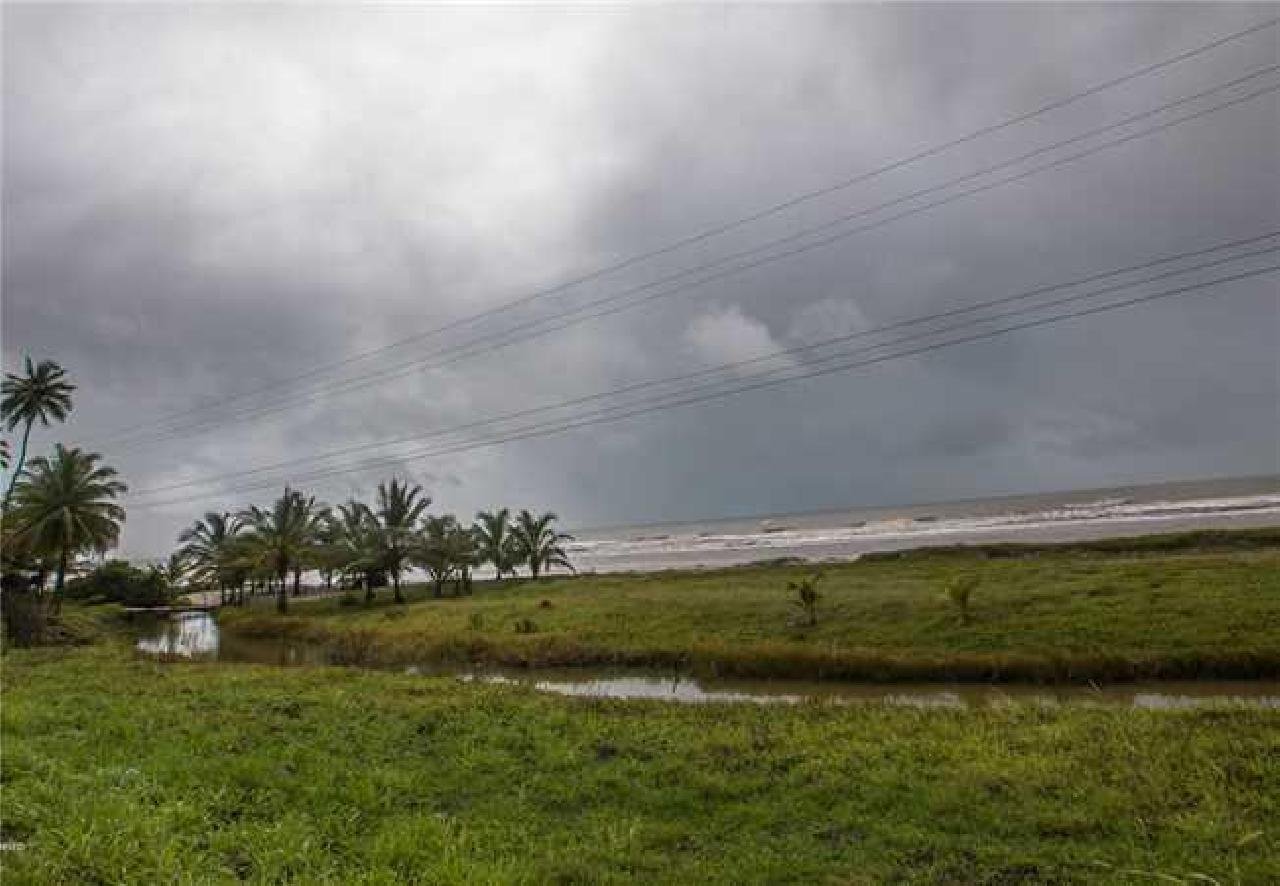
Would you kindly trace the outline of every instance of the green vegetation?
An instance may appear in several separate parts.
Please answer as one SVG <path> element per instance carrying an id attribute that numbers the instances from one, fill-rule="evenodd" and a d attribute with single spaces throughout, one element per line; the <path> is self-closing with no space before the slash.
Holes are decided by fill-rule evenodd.
<path id="1" fill-rule="evenodd" d="M 0 508 L 3 535 L 0 539 L 0 583 L 5 637 L 12 643 L 23 645 L 78 642 L 85 633 L 59 614 L 68 573 L 81 555 L 105 552 L 116 544 L 126 514 L 115 501 L 127 488 L 114 469 L 103 464 L 100 455 L 56 444 L 52 456 L 25 461 L 32 426 L 65 421 L 72 408 L 71 394 L 75 389 L 60 366 L 48 360 L 35 364 L 27 357 L 23 374 L 7 373 L 0 387 L 0 418 L 9 432 L 23 425 L 22 442 Z M 5 442 L 3 463 L 7 471 L 9 448 Z M 49 573 L 55 575 L 52 592 L 46 586 Z"/>
<path id="2" fill-rule="evenodd" d="M 113 500 L 128 488 L 117 479 L 115 470 L 100 464 L 101 456 L 57 444 L 52 458 L 40 457 L 32 461 L 23 480 L 15 487 L 11 510 L 5 512 L 6 523 L 13 521 L 13 545 L 52 559 L 54 566 L 54 600 L 62 592 L 68 567 L 73 556 L 85 551 L 105 551 L 115 544 L 125 517 L 124 510 Z"/>
<path id="3" fill-rule="evenodd" d="M 821 572 L 812 576 L 788 582 L 787 588 L 795 594 L 794 604 L 802 611 L 805 624 L 811 627 L 817 625 L 817 604 L 820 596 L 816 588 L 821 579 Z"/>
<path id="4" fill-rule="evenodd" d="M 973 593 L 981 582 L 977 575 L 963 575 L 948 580 L 946 587 L 946 595 L 959 612 L 961 622 L 964 626 L 969 624 L 971 620 L 970 603 Z"/>
<path id="5" fill-rule="evenodd" d="M 1017 705 L 969 711 L 856 706 L 688 706 L 547 697 L 519 688 L 343 669 L 279 669 L 223 664 L 163 666 L 105 648 L 16 651 L 5 655 L 3 839 L 27 845 L 0 855 L 5 884 L 118 882 L 481 883 L 997 883 L 1272 882 L 1279 871 L 1280 770 L 1274 764 L 1280 714 L 1232 707 L 1164 712 Z"/>
<path id="6" fill-rule="evenodd" d="M 7 508 L 18 479 L 23 472 L 31 430 L 37 421 L 46 428 L 52 421 L 64 422 L 72 407 L 71 394 L 76 388 L 66 380 L 65 370 L 54 361 L 44 360 L 35 366 L 28 355 L 24 360 L 24 374 L 7 373 L 0 385 L 0 414 L 8 431 L 23 425 L 23 433 L 18 456 L 4 496 L 3 507 Z M 8 449 L 5 445 L 5 467 L 8 467 Z"/>
<path id="7" fill-rule="evenodd" d="M 92 602 L 112 602 L 130 606 L 160 606 L 172 601 L 174 593 L 167 571 L 157 568 L 139 569 L 120 559 L 106 562 L 80 578 L 74 579 L 67 585 L 66 596 L 70 599 Z"/>
<path id="8" fill-rule="evenodd" d="M 527 565 L 533 578 L 537 579 L 542 572 L 553 566 L 573 570 L 563 546 L 562 542 L 572 540 L 570 535 L 553 530 L 552 525 L 557 518 L 552 512 L 537 516 L 523 509 L 517 516 L 511 528 L 518 561 Z"/>
<path id="9" fill-rule="evenodd" d="M 436 597 L 443 597 L 446 583 L 453 580 L 455 596 L 470 592 L 474 568 L 489 562 L 500 577 L 512 575 L 523 565 L 535 579 L 552 566 L 573 570 L 561 544 L 570 536 L 554 530 L 555 514 L 536 516 L 524 509 L 511 522 L 508 509 L 477 513 L 477 522 L 467 527 L 452 514 L 434 515 L 426 513 L 431 501 L 420 486 L 393 478 L 378 485 L 375 508 L 354 499 L 333 509 L 288 487 L 269 509 L 251 505 L 237 515 L 209 513 L 179 535 L 178 563 L 187 565 L 193 586 L 218 588 L 224 602 L 243 605 L 251 594 L 274 588 L 277 612 L 288 613 L 287 578 L 293 573 L 293 596 L 299 596 L 302 572 L 316 569 L 328 590 L 337 575 L 348 590 L 360 584 L 369 603 L 375 599 L 375 589 L 390 583 L 395 604 L 405 603 L 401 577 L 410 566 L 428 571 Z M 354 598 L 349 594 L 342 599 L 349 604 Z"/>
<path id="10" fill-rule="evenodd" d="M 1238 552 L 1136 555 L 1083 554 L 1068 545 L 1062 552 L 1029 558 L 982 559 L 931 553 L 824 567 L 821 620 L 797 630 L 786 584 L 809 576 L 804 566 L 768 566 L 649 574 L 586 576 L 483 587 L 473 596 L 436 601 L 413 589 L 402 617 L 388 620 L 385 607 L 342 607 L 334 600 L 310 601 L 294 617 L 278 618 L 253 610 L 223 613 L 224 630 L 255 636 L 282 636 L 327 643 L 336 661 L 377 665 L 469 660 L 511 665 L 570 665 L 589 664 L 682 665 L 721 675 L 874 679 L 1065 680 L 1280 675 L 1280 549 Z M 965 575 L 981 582 L 982 592 L 967 603 L 972 621 L 963 625 L 943 591 L 950 582 Z M 536 635 L 517 634 L 509 628 L 524 618 L 537 623 Z"/>

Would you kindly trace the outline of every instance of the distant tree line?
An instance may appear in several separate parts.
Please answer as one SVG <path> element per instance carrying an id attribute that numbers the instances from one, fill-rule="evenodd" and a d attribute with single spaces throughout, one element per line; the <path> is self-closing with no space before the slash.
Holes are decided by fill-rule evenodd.
<path id="1" fill-rule="evenodd" d="M 318 503 L 314 497 L 289 487 L 268 507 L 250 506 L 238 512 L 209 512 L 181 533 L 175 558 L 194 582 L 220 591 L 223 602 L 241 604 L 248 594 L 274 591 L 278 611 L 287 612 L 289 597 L 300 595 L 302 573 L 315 570 L 329 590 L 336 580 L 344 586 L 363 589 L 365 601 L 372 601 L 378 588 L 390 585 L 395 603 L 404 603 L 403 577 L 414 566 L 427 572 L 435 597 L 443 597 L 448 586 L 455 594 L 470 593 L 474 569 L 490 564 L 500 580 L 525 568 L 534 579 L 555 566 L 573 571 L 563 544 L 572 537 L 555 529 L 556 514 L 521 511 L 512 518 L 509 509 L 479 512 L 474 523 L 465 526 L 454 514 L 429 515 L 431 500 L 420 486 L 393 478 L 378 485 L 373 505 L 352 499 L 333 508 Z"/>

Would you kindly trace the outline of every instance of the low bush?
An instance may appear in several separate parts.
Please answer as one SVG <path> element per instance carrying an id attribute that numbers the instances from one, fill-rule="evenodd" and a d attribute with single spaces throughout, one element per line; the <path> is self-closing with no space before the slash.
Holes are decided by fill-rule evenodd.
<path id="1" fill-rule="evenodd" d="M 971 620 L 969 605 L 974 591 L 980 583 L 980 579 L 973 575 L 967 575 L 954 578 L 947 582 L 945 589 L 945 594 L 958 611 L 960 618 L 961 624 L 968 625 Z"/>
<path id="2" fill-rule="evenodd" d="M 141 570 L 124 561 L 113 560 L 105 563 L 86 575 L 68 582 L 65 589 L 66 598 L 89 602 L 109 602 L 132 606 L 152 606 L 168 604 L 175 594 L 162 573 L 155 569 Z"/>

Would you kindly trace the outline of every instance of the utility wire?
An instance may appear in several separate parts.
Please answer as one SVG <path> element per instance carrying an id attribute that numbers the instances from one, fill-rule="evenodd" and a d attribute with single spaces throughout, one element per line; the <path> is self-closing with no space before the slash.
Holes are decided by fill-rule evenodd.
<path id="1" fill-rule="evenodd" d="M 1241 239 L 1198 250 L 1173 255 L 1060 283 L 1044 286 L 965 306 L 896 322 L 791 348 L 776 350 L 760 356 L 726 363 L 682 374 L 638 382 L 550 404 L 545 404 L 463 424 L 373 443 L 364 443 L 229 473 L 139 490 L 134 494 L 145 496 L 260 474 L 311 462 L 321 461 L 374 448 L 381 448 L 432 439 L 532 415 L 550 412 L 652 388 L 661 387 L 810 353 L 836 345 L 912 326 L 929 323 L 1031 298 L 1174 262 L 1276 239 L 1280 234 L 1278 230 L 1259 236 Z M 1089 298 L 1274 252 L 1279 247 L 1273 244 L 1264 248 L 1237 254 L 1127 282 L 1071 297 L 1067 301 Z M 1040 310 L 1063 302 L 1058 300 L 1031 306 L 1030 310 Z M 923 336 L 914 336 L 907 339 L 878 344 L 874 348 L 896 345 Z M 924 336 L 940 334 L 955 327 L 925 332 Z M 986 322 L 1011 315 L 981 318 L 972 322 Z"/>
<path id="2" fill-rule="evenodd" d="M 348 466 L 334 468 L 301 476 L 294 480 L 313 480 L 393 465 L 398 466 L 410 461 L 484 448 L 531 438 L 547 436 L 594 425 L 610 423 L 638 416 L 741 394 L 802 380 L 851 370 L 959 345 L 993 338 L 1014 332 L 1192 293 L 1211 287 L 1280 271 L 1280 264 L 1265 267 L 1107 304 L 1091 307 L 928 344 L 902 351 L 735 387 L 727 390 L 699 394 L 606 416 L 574 420 L 551 426 L 534 425 L 503 436 Z M 280 479 L 266 481 L 211 493 L 133 505 L 134 508 L 152 508 L 244 492 L 276 485 Z"/>
<path id="3" fill-rule="evenodd" d="M 284 411 L 331 394 L 345 393 L 418 371 L 440 367 L 482 353 L 489 353 L 529 339 L 538 338 L 592 320 L 618 313 L 772 263 L 806 253 L 905 218 L 1015 182 L 1260 97 L 1279 90 L 1280 85 L 1271 85 L 1238 97 L 1007 176 L 784 251 L 763 256 L 648 295 L 638 300 L 619 302 L 628 297 L 743 258 L 829 230 L 850 221 L 992 173 L 1035 157 L 1101 134 L 1280 69 L 1276 64 L 1204 91 L 1066 139 L 936 185 L 840 217 L 712 262 L 591 301 L 562 314 L 537 319 L 410 362 L 347 380 L 331 388 L 317 390 L 279 402 L 160 432 L 151 443 L 193 434 L 210 427 Z M 518 333 L 524 333 L 489 346 L 490 340 Z M 557 320 L 564 321 L 545 328 L 536 328 Z"/>
<path id="4" fill-rule="evenodd" d="M 634 255 L 611 265 L 605 266 L 547 288 L 535 291 L 492 308 L 348 357 L 315 367 L 299 374 L 270 382 L 254 390 L 235 393 L 176 412 L 147 423 L 149 427 L 295 383 L 458 328 L 511 310 L 515 308 L 619 271 L 639 263 L 724 234 L 812 200 L 852 187 L 983 137 L 1012 127 L 1097 94 L 1188 60 L 1249 36 L 1275 27 L 1280 19 L 1271 18 L 1215 39 L 996 123 L 985 126 L 953 139 L 824 187 L 801 193 L 752 213 L 701 231 L 652 250 Z M 115 439 L 123 429 L 111 433 L 109 439 Z"/>

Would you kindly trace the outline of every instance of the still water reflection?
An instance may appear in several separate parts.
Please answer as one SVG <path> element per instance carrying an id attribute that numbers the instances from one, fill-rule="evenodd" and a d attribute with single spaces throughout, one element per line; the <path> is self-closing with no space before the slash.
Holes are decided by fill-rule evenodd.
<path id="1" fill-rule="evenodd" d="M 511 670 L 470 668 L 433 664 L 402 668 L 407 674 L 452 675 L 464 681 L 532 686 L 540 691 L 570 696 L 660 700 L 681 703 L 741 702 L 794 704 L 815 699 L 844 704 L 874 702 L 925 708 L 967 708 L 1021 701 L 1050 705 L 1085 703 L 1152 709 L 1191 708 L 1217 702 L 1232 702 L 1280 710 L 1280 680 L 1236 681 L 1167 681 L 1099 686 L 1037 686 L 1014 684 L 891 684 L 774 680 L 738 680 L 701 678 L 681 673 L 594 668 Z M 139 624 L 137 652 L 166 660 L 220 660 L 287 666 L 328 664 L 330 659 L 325 646 L 294 641 L 253 639 L 221 636 L 214 616 L 193 611 Z"/>

